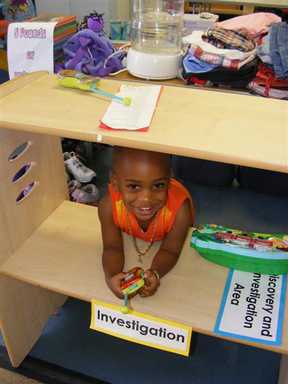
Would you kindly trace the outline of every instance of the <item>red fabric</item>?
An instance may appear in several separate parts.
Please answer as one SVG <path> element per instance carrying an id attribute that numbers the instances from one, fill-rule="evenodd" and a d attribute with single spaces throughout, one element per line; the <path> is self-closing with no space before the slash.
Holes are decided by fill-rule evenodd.
<path id="1" fill-rule="evenodd" d="M 283 79 L 277 79 L 273 70 L 265 65 L 261 63 L 259 66 L 258 71 L 256 74 L 256 79 L 253 79 L 260 85 L 265 85 L 263 86 L 269 85 L 269 87 L 278 88 L 288 88 L 288 78 L 287 80 Z"/>
<path id="2" fill-rule="evenodd" d="M 262 63 L 260 63 L 258 69 L 258 73 L 257 71 L 256 76 L 253 80 L 254 83 L 259 85 L 265 87 L 265 89 L 264 96 L 269 97 L 270 92 L 270 88 L 281 89 L 288 89 L 288 80 L 285 80 L 277 79 L 274 72 L 271 68 L 267 66 Z"/>

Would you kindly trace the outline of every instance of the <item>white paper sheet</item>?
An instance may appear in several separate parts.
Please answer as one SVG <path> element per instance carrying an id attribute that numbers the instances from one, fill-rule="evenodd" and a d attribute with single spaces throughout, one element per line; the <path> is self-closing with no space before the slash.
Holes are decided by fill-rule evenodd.
<path id="1" fill-rule="evenodd" d="M 23 74 L 41 70 L 45 70 L 54 73 L 54 51 L 53 53 L 54 43 L 53 38 L 56 22 L 22 22 L 20 23 L 12 23 L 9 25 L 7 38 L 8 50 L 7 52 L 9 73 L 10 79 L 23 75 Z"/>
<path id="2" fill-rule="evenodd" d="M 132 102 L 130 106 L 126 106 L 116 101 L 112 101 L 102 119 L 102 122 L 108 127 L 114 129 L 118 129 L 135 130 L 144 129 L 149 127 L 154 113 L 161 90 L 161 86 L 156 85 L 150 86 L 143 86 L 133 87 L 135 86 L 122 85 L 117 96 L 126 97 L 131 97 Z"/>

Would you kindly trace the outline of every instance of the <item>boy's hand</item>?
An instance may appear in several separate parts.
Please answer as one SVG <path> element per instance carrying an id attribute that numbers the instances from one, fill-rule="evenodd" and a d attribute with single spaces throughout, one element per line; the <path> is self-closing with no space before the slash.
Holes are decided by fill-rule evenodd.
<path id="1" fill-rule="evenodd" d="M 156 273 L 152 270 L 149 269 L 145 271 L 144 275 L 145 285 L 139 291 L 139 293 L 141 297 L 145 297 L 152 296 L 157 290 L 160 285 L 160 280 Z"/>
<path id="2" fill-rule="evenodd" d="M 121 272 L 111 277 L 106 277 L 106 280 L 107 284 L 111 290 L 117 297 L 121 299 L 124 297 L 121 288 L 121 282 L 124 277 L 125 277 L 125 273 Z"/>

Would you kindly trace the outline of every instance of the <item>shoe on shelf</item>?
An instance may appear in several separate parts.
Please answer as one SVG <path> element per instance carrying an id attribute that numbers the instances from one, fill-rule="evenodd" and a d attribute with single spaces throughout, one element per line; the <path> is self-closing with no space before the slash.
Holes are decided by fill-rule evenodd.
<path id="1" fill-rule="evenodd" d="M 71 194 L 71 199 L 76 202 L 91 205 L 97 205 L 100 195 L 98 188 L 93 184 L 88 184 L 80 188 L 76 188 Z"/>
<path id="2" fill-rule="evenodd" d="M 68 182 L 68 186 L 69 194 L 71 195 L 74 191 L 76 189 L 80 189 L 81 187 L 81 183 L 77 180 L 73 179 Z"/>
<path id="3" fill-rule="evenodd" d="M 68 171 L 73 175 L 75 179 L 82 183 L 87 183 L 91 181 L 96 175 L 96 173 L 91 169 L 85 166 L 79 159 L 75 153 L 76 152 L 65 152 L 64 155 L 64 161 L 67 171 Z"/>

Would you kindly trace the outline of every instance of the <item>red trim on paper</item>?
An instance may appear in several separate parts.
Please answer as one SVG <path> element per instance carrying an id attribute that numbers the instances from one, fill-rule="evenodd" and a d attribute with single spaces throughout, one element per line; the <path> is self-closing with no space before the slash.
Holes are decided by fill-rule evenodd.
<path id="1" fill-rule="evenodd" d="M 128 131 L 133 132 L 135 131 L 140 132 L 144 132 L 148 131 L 149 127 L 142 128 L 136 129 L 119 128 L 112 128 L 108 126 L 102 122 L 100 122 L 99 127 L 99 128 L 111 131 L 116 131 L 114 130 L 121 131 Z"/>

